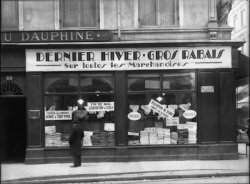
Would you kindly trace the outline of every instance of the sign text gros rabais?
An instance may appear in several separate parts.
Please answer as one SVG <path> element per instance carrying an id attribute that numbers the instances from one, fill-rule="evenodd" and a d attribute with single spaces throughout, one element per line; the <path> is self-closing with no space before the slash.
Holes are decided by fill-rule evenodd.
<path id="1" fill-rule="evenodd" d="M 115 61 L 126 60 L 124 61 L 140 60 L 146 57 L 149 60 L 168 60 L 175 59 L 176 56 L 179 51 L 180 50 L 175 50 L 174 52 L 168 51 L 170 50 L 166 50 L 164 51 L 150 51 L 146 53 L 148 54 L 143 54 L 139 51 L 104 51 L 100 52 L 100 57 L 101 61 Z M 76 52 L 72 51 L 74 52 L 37 52 L 36 55 L 37 62 L 49 62 L 72 61 L 95 61 L 96 53 L 94 52 L 88 51 L 86 52 L 82 51 Z M 220 50 L 219 52 L 216 50 L 205 50 L 201 49 L 203 50 L 196 50 L 198 51 L 190 50 L 192 51 L 186 50 L 182 50 L 181 53 L 182 59 L 203 59 L 207 58 L 208 59 L 219 58 L 221 57 L 224 50 Z"/>
<path id="2" fill-rule="evenodd" d="M 79 71 L 112 70 L 138 70 L 179 69 L 202 68 L 231 68 L 231 47 L 195 47 L 191 48 L 187 47 L 155 47 L 153 48 L 113 48 L 73 49 L 26 49 L 26 71 Z"/>

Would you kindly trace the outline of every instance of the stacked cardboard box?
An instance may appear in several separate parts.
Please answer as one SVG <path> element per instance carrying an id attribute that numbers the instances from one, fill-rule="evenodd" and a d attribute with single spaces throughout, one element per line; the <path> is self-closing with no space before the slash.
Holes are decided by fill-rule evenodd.
<path id="1" fill-rule="evenodd" d="M 140 143 L 144 145 L 149 144 L 149 132 L 147 131 L 140 131 Z"/>

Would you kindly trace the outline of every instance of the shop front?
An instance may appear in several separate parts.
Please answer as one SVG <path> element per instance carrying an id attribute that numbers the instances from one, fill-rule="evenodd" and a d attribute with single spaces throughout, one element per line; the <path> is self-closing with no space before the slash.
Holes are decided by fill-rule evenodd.
<path id="1" fill-rule="evenodd" d="M 28 147 L 26 151 L 26 163 L 71 162 L 68 140 L 72 124 L 72 115 L 74 111 L 83 116 L 81 123 L 84 128 L 84 135 L 82 149 L 82 162 L 128 161 L 149 160 L 177 160 L 200 159 L 234 159 L 238 157 L 235 126 L 235 69 L 237 65 L 237 46 L 233 43 L 222 44 L 218 42 L 192 45 L 186 42 L 181 43 L 147 43 L 119 44 L 111 42 L 109 44 L 99 43 L 82 45 L 69 48 L 55 46 L 50 48 L 39 47 L 35 48 L 26 48 L 27 96 L 28 130 Z"/>

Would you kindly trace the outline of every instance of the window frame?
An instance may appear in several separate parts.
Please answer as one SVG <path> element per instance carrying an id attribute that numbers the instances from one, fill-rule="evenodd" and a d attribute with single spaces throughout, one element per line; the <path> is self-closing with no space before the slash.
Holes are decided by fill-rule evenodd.
<path id="1" fill-rule="evenodd" d="M 247 10 L 243 9 L 241 11 L 241 28 L 244 28 L 246 25 L 246 11 Z"/>
<path id="2" fill-rule="evenodd" d="M 96 75 L 97 77 L 98 75 L 102 76 L 106 74 L 113 76 L 112 77 L 112 83 L 114 88 L 112 92 L 82 92 L 80 88 L 81 84 L 81 76 L 83 73 L 81 72 L 71 72 L 64 74 L 66 73 L 60 72 L 53 72 L 49 73 L 44 73 L 43 76 L 43 80 L 42 84 L 43 88 L 42 93 L 42 100 L 43 108 L 46 104 L 45 103 L 45 98 L 51 96 L 66 96 L 64 95 L 72 96 L 76 96 L 78 99 L 85 95 L 85 96 L 92 95 L 97 95 L 110 96 L 112 97 L 114 102 L 115 102 L 115 82 L 114 77 L 115 79 L 115 73 L 113 72 L 84 72 L 84 76 L 85 75 L 90 74 L 90 76 Z M 76 75 L 78 80 L 78 84 L 77 91 L 75 92 L 62 92 L 60 93 L 56 92 L 50 93 L 46 93 L 45 84 L 45 80 L 46 76 L 63 76 L 63 75 L 67 76 L 68 75 Z M 55 149 L 62 148 L 64 149 L 69 147 L 65 146 L 61 146 L 63 147 L 57 146 L 46 146 L 45 141 L 45 133 L 46 121 L 44 115 L 43 118 L 43 130 L 44 128 L 43 137 L 43 144 L 45 148 L 46 149 L 50 149 L 57 148 Z M 110 145 L 102 146 L 104 145 L 81 146 L 81 148 L 103 148 L 101 147 L 107 148 L 114 147 L 116 144 L 116 138 L 114 144 L 115 145 Z M 117 126 L 115 122 L 116 113 L 114 109 L 113 116 L 115 127 L 115 131 L 113 132 L 116 132 L 116 126 Z M 43 114 L 45 114 L 45 108 L 44 108 L 43 109 Z"/>
<path id="3" fill-rule="evenodd" d="M 59 26 L 61 30 L 79 29 L 100 29 L 100 18 L 101 20 L 100 16 L 101 12 L 100 14 L 100 0 L 96 0 L 96 25 L 95 27 L 87 26 L 81 26 L 80 23 L 80 12 L 81 10 L 79 5 L 78 8 L 80 9 L 78 9 L 77 26 L 64 26 L 64 1 L 67 1 L 65 0 L 60 0 L 59 3 Z M 79 4 L 79 2 L 83 0 L 78 0 L 78 6 Z"/>
<path id="4" fill-rule="evenodd" d="M 19 9 L 19 1 L 17 0 L 11 0 L 11 2 L 15 2 L 15 11 L 16 25 L 13 26 L 15 27 L 6 27 L 2 26 L 5 24 L 1 23 L 1 30 L 5 31 L 10 30 L 12 31 L 19 30 L 19 22 L 20 24 L 19 17 L 19 12 L 20 14 Z M 7 2 L 9 2 L 9 0 L 2 0 L 1 3 L 1 5 L 3 4 L 2 3 Z M 1 17 L 1 22 L 3 22 L 2 19 L 2 14 Z M 2 6 L 0 7 L 2 8 Z"/>
<path id="5" fill-rule="evenodd" d="M 129 95 L 151 94 L 153 95 L 158 93 L 159 95 L 163 95 L 163 92 L 165 95 L 175 93 L 179 94 L 182 93 L 186 93 L 195 94 L 196 96 L 196 106 L 194 110 L 197 112 L 196 120 L 197 126 L 196 134 L 197 138 L 196 143 L 184 144 L 137 144 L 133 145 L 128 142 L 127 143 L 129 147 L 153 147 L 158 146 L 162 147 L 177 146 L 190 146 L 197 145 L 199 142 L 199 115 L 198 108 L 199 104 L 198 97 L 198 74 L 197 70 L 167 70 L 163 71 L 154 71 L 149 74 L 159 74 L 160 78 L 160 90 L 156 91 L 134 91 L 132 92 L 127 89 L 126 99 L 128 99 L 129 99 Z M 194 73 L 195 79 L 194 80 L 195 85 L 194 89 L 184 90 L 169 90 L 163 89 L 163 76 L 164 74 L 175 73 L 188 73 L 186 72 Z M 127 80 L 129 75 L 130 74 L 148 74 L 150 73 L 146 71 L 138 72 L 131 71 L 126 74 Z M 129 112 L 129 104 L 128 100 L 127 100 L 126 107 L 126 114 L 130 113 Z M 129 120 L 127 117 L 126 120 L 127 130 L 129 130 Z M 127 88 L 128 86 L 128 80 L 127 82 Z M 127 137 L 127 141 L 129 140 Z"/>
<path id="6" fill-rule="evenodd" d="M 179 0 L 173 0 L 175 1 L 174 20 L 174 24 L 172 25 L 161 25 L 160 18 L 161 14 L 160 16 L 159 3 L 160 5 L 159 1 L 161 0 L 154 0 L 156 4 L 156 13 L 155 11 L 156 17 L 156 25 L 141 25 L 141 11 L 144 11 L 142 10 L 141 9 L 140 3 L 144 0 L 138 0 L 138 22 L 139 28 L 161 28 L 178 27 L 179 25 Z"/>

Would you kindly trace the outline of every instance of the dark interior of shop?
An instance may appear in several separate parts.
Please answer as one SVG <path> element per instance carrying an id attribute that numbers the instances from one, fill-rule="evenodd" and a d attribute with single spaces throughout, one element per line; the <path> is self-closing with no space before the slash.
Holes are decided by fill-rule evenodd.
<path id="1" fill-rule="evenodd" d="M 6 97 L 8 98 L 1 98 L 1 148 L 2 152 L 1 158 L 2 162 L 24 162 L 25 157 L 26 139 L 26 98 L 22 97 L 18 97 L 12 98 Z"/>

